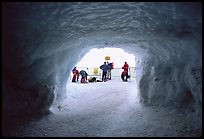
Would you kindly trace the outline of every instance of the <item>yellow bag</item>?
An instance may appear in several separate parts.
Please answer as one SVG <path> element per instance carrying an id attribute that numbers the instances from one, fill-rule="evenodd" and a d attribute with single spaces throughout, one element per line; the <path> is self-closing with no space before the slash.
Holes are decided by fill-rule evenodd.
<path id="1" fill-rule="evenodd" d="M 94 68 L 94 75 L 98 75 L 98 68 Z"/>

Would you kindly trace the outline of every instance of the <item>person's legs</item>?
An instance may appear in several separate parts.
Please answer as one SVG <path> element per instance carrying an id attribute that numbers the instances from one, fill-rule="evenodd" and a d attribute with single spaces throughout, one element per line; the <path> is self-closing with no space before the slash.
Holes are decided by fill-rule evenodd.
<path id="1" fill-rule="evenodd" d="M 102 82 L 104 79 L 104 70 L 102 73 Z"/>
<path id="2" fill-rule="evenodd" d="M 111 71 L 110 69 L 109 78 L 111 81 Z"/>
<path id="3" fill-rule="evenodd" d="M 109 69 L 107 73 L 107 78 L 110 79 L 111 77 L 111 71 Z"/>
<path id="4" fill-rule="evenodd" d="M 72 81 L 72 82 L 76 82 L 73 76 Z"/>
<path id="5" fill-rule="evenodd" d="M 104 81 L 106 81 L 107 72 L 104 72 Z"/>
<path id="6" fill-rule="evenodd" d="M 124 82 L 124 76 L 122 72 L 121 77 L 121 78 Z"/>
<path id="7" fill-rule="evenodd" d="M 76 74 L 74 74 L 72 80 L 72 82 L 76 82 Z"/>
<path id="8" fill-rule="evenodd" d="M 81 83 L 84 83 L 85 81 L 85 77 L 82 77 L 81 79 Z"/>
<path id="9" fill-rule="evenodd" d="M 77 82 L 79 79 L 79 74 L 77 74 Z"/>
<path id="10" fill-rule="evenodd" d="M 125 81 L 127 81 L 128 77 L 128 73 L 126 73 L 126 77 Z"/>

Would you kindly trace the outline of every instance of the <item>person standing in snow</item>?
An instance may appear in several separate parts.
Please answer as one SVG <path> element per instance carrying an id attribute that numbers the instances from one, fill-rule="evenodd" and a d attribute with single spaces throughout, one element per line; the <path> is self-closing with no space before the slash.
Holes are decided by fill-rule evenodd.
<path id="1" fill-rule="evenodd" d="M 123 81 L 127 81 L 128 77 L 129 79 L 130 77 L 128 74 L 129 64 L 128 66 L 127 62 L 125 62 L 123 67 L 121 68 L 124 69 L 124 70 L 121 75 L 121 77 Z"/>
<path id="2" fill-rule="evenodd" d="M 75 66 L 74 69 L 72 71 L 73 75 L 72 82 L 76 82 L 76 79 L 78 82 L 79 76 L 79 72 L 76 68 Z"/>
<path id="3" fill-rule="evenodd" d="M 106 81 L 106 77 L 107 71 L 111 69 L 111 67 L 110 66 L 105 63 L 107 62 L 104 62 L 104 64 L 100 66 L 100 69 L 103 71 L 102 76 L 102 81 Z"/>
<path id="4" fill-rule="evenodd" d="M 114 63 L 111 63 L 107 62 L 107 66 L 108 64 L 111 68 L 107 70 L 107 77 L 110 81 L 111 79 L 111 69 L 113 69 L 113 68 L 112 64 Z"/>

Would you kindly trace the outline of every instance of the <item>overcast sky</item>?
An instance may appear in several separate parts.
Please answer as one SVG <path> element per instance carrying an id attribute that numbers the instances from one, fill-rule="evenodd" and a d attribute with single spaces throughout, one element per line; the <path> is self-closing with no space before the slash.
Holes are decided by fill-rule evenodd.
<path id="1" fill-rule="evenodd" d="M 114 62 L 114 68 L 121 68 L 123 66 L 125 61 L 129 64 L 130 67 L 135 67 L 135 56 L 126 52 L 122 49 L 118 48 L 104 48 L 98 49 L 94 48 L 89 51 L 76 66 L 77 67 L 98 67 L 103 64 L 105 60 L 105 56 L 110 56 L 110 58 L 109 62 Z"/>

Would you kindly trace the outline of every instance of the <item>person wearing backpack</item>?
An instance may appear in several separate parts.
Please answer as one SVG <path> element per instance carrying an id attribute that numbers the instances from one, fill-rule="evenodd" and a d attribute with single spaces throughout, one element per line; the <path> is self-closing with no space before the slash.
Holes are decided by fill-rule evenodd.
<path id="1" fill-rule="evenodd" d="M 87 77 L 88 75 L 86 71 L 82 70 L 80 71 L 81 79 L 81 83 L 89 83 L 87 81 Z"/>
<path id="2" fill-rule="evenodd" d="M 121 75 L 122 80 L 127 82 L 127 79 L 131 77 L 128 75 L 129 64 L 128 66 L 127 62 L 125 62 L 123 67 L 121 68 L 124 69 L 124 70 Z"/>
<path id="3" fill-rule="evenodd" d="M 111 68 L 107 70 L 107 77 L 110 81 L 111 79 L 111 71 L 113 68 L 113 61 L 112 63 L 108 63 L 107 61 L 107 63 Z"/>
<path id="4" fill-rule="evenodd" d="M 74 69 L 72 71 L 73 75 L 72 82 L 74 82 L 78 81 L 79 77 L 79 72 L 76 68 L 75 66 Z"/>

